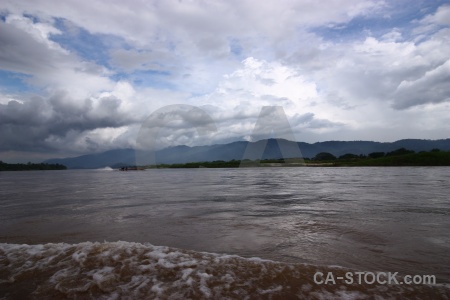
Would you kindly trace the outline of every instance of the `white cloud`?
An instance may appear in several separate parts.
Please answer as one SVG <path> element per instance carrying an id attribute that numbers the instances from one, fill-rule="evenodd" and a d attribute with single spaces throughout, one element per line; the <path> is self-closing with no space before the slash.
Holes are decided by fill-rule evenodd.
<path id="1" fill-rule="evenodd" d="M 421 77 L 415 80 L 405 80 L 400 83 L 395 94 L 396 101 L 393 106 L 400 109 L 418 105 L 430 103 L 450 102 L 450 58 L 448 61 L 432 70 L 428 71 Z"/>
<path id="2" fill-rule="evenodd" d="M 288 100 L 296 102 L 302 99 L 313 98 L 317 96 L 316 86 L 314 82 L 309 82 L 292 69 L 279 63 L 269 63 L 263 60 L 257 60 L 251 56 L 243 61 L 243 68 L 237 70 L 229 75 L 225 75 L 225 80 L 219 84 L 219 91 L 223 93 L 235 90 L 241 90 L 255 97 L 262 97 L 268 95 L 278 98 L 287 98 Z"/>
<path id="3" fill-rule="evenodd" d="M 420 23 L 425 25 L 429 25 L 429 24 L 450 26 L 450 5 L 446 4 L 448 5 L 443 5 L 439 7 L 435 13 L 427 16 L 420 21 Z"/>
<path id="4" fill-rule="evenodd" d="M 360 139 L 389 140 L 412 137 L 447 137 L 448 108 L 450 90 L 447 86 L 450 78 L 450 52 L 449 5 L 443 5 L 404 28 L 401 22 L 377 35 L 371 33 L 369 20 L 381 23 L 396 16 L 390 9 L 403 10 L 390 2 L 341 0 L 328 2 L 312 1 L 183 1 L 60 1 L 38 0 L 29 2 L 7 0 L 0 5 L 3 18 L 0 22 L 0 69 L 26 75 L 24 85 L 32 86 L 40 97 L 34 98 L 28 94 L 12 92 L 0 86 L 0 102 L 9 122 L 1 128 L 5 132 L 20 123 L 40 125 L 28 131 L 39 141 L 38 147 L 46 148 L 51 144 L 56 148 L 68 149 L 68 145 L 81 152 L 131 145 L 138 128 L 136 122 L 165 105 L 183 103 L 199 106 L 210 114 L 217 123 L 218 132 L 201 141 L 186 131 L 177 131 L 167 137 L 167 143 L 207 144 L 216 141 L 230 141 L 250 136 L 262 105 L 282 105 L 298 138 L 307 141 L 331 139 Z M 361 19 L 361 38 L 348 38 L 344 35 L 351 30 L 349 21 Z M 89 53 L 77 46 L 90 40 L 98 41 L 99 53 Z M 20 142 L 11 134 L 10 149 L 32 149 L 31 144 Z M 322 35 L 319 27 L 332 29 L 344 34 L 337 39 Z M 55 122 L 65 129 L 56 135 L 50 129 Z M 26 126 L 14 127 L 17 135 L 26 133 Z M 86 123 L 82 126 L 76 122 L 77 114 Z M 66 118 L 55 121 L 55 111 Z M 93 54 L 101 55 L 101 59 L 95 61 Z"/>
<path id="5" fill-rule="evenodd" d="M 46 45 L 48 48 L 60 51 L 66 53 L 58 44 L 49 40 L 50 35 L 62 34 L 62 32 L 56 28 L 52 24 L 48 22 L 44 22 L 34 23 L 30 18 L 24 17 L 20 15 L 8 15 L 5 19 L 5 23 L 13 26 L 17 28 L 22 30 L 30 35 L 36 41 Z"/>
<path id="6" fill-rule="evenodd" d="M 31 23 L 19 18 L 12 17 L 13 20 L 20 20 L 20 22 L 0 22 L 0 69 L 31 75 L 27 80 L 28 83 L 38 87 L 47 89 L 50 93 L 59 90 L 65 90 L 77 97 L 83 98 L 103 89 L 109 89 L 113 84 L 106 76 L 109 72 L 104 68 L 82 60 L 75 55 L 63 49 L 48 39 L 48 33 L 56 30 L 49 27 Z M 45 27 L 46 31 L 41 29 Z"/>

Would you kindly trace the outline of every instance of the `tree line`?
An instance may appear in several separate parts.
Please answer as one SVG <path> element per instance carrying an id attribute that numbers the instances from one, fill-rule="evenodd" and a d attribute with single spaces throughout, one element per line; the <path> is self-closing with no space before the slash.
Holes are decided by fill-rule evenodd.
<path id="1" fill-rule="evenodd" d="M 415 153 L 415 151 L 402 148 L 400 148 L 393 151 L 385 153 L 386 152 L 373 152 L 366 155 L 362 154 L 358 155 L 350 153 L 345 154 L 338 157 L 328 152 L 323 152 L 319 153 L 314 157 L 310 160 L 319 161 L 323 161 L 344 160 L 352 160 L 372 158 L 374 159 L 378 158 L 396 156 L 411 154 Z M 431 152 L 439 152 L 439 149 L 432 149 Z"/>
<path id="2" fill-rule="evenodd" d="M 68 168 L 62 164 L 34 163 L 29 162 L 25 164 L 19 163 L 11 164 L 0 161 L 0 171 L 16 171 L 37 170 L 65 170 Z"/>
<path id="3" fill-rule="evenodd" d="M 304 161 L 307 166 L 450 166 L 450 152 L 437 149 L 433 149 L 429 152 L 423 151 L 416 153 L 415 151 L 402 148 L 389 152 L 372 152 L 367 155 L 361 154 L 360 155 L 349 153 L 337 157 L 331 153 L 325 152 L 318 153 L 314 158 L 299 158 L 298 162 Z M 223 160 L 208 162 L 196 162 L 173 164 L 161 164 L 154 166 L 149 168 L 235 168 L 240 167 L 242 161 L 238 160 L 224 161 Z M 269 159 L 259 160 L 260 166 L 281 166 L 286 161 L 282 158 L 278 159 Z M 287 163 L 286 166 L 301 166 L 301 163 Z"/>
<path id="4" fill-rule="evenodd" d="M 334 166 L 450 166 L 450 151 L 441 151 L 438 149 L 433 149 L 430 151 L 422 151 L 417 153 L 414 151 L 401 148 L 387 153 L 381 152 L 374 152 L 367 155 L 359 155 L 347 154 L 337 157 L 328 155 L 328 153 L 323 153 L 310 160 L 311 164 L 325 162 Z"/>

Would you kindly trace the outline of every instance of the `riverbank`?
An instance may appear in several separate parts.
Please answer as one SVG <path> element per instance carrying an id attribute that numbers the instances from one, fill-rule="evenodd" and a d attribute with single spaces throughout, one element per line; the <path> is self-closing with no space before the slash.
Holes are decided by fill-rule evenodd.
<path id="1" fill-rule="evenodd" d="M 331 167 L 386 166 L 450 166 L 450 152 L 446 151 L 429 151 L 431 152 L 408 153 L 400 155 L 396 155 L 377 157 L 359 156 L 355 155 L 351 158 L 338 158 L 330 160 L 321 160 L 304 158 L 282 159 L 276 159 L 255 161 L 249 160 L 214 161 L 210 162 L 192 162 L 181 164 L 160 164 L 153 166 L 144 166 L 148 169 L 176 168 L 228 168 L 251 167 Z"/>
<path id="2" fill-rule="evenodd" d="M 37 163 L 29 163 L 25 164 L 21 163 L 11 164 L 5 163 L 2 161 L 0 161 L 0 171 L 20 171 L 41 170 L 66 170 L 67 168 L 66 166 L 59 164 Z"/>

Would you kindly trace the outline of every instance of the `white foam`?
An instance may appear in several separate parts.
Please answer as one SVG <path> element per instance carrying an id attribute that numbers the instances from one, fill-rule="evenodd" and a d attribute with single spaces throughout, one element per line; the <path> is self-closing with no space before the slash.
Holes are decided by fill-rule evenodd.
<path id="1" fill-rule="evenodd" d="M 108 166 L 107 167 L 95 169 L 95 170 L 102 171 L 113 171 L 114 169 Z"/>
<path id="2" fill-rule="evenodd" d="M 281 291 L 282 290 L 282 286 L 280 285 L 264 290 L 259 290 L 259 293 L 262 294 L 271 294 L 275 292 Z"/>
<path id="3" fill-rule="evenodd" d="M 89 297 L 110 299 L 129 298 L 249 298 L 271 297 L 282 298 L 290 298 L 294 297 L 324 299 L 334 298 L 345 299 L 373 298 L 378 295 L 388 298 L 404 294 L 428 298 L 450 296 L 450 288 L 445 286 L 436 286 L 425 288 L 418 286 L 376 286 L 364 287 L 351 285 L 327 287 L 318 285 L 313 282 L 313 274 L 318 270 L 324 272 L 324 268 L 336 272 L 346 272 L 341 268 L 319 267 L 304 265 L 292 265 L 256 258 L 244 258 L 233 255 L 224 255 L 175 249 L 168 247 L 118 241 L 111 243 L 98 243 L 86 242 L 72 245 L 66 244 L 24 245 L 0 244 L 0 298 L 17 298 L 24 293 L 34 297 L 79 298 Z"/>

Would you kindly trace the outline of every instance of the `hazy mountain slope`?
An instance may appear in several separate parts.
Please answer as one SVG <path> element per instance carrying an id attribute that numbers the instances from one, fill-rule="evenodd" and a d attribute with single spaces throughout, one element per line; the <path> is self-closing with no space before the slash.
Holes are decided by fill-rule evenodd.
<path id="1" fill-rule="evenodd" d="M 450 139 L 440 140 L 430 140 L 407 139 L 389 143 L 384 143 L 369 141 L 330 141 L 314 143 L 312 144 L 301 142 L 283 141 L 287 148 L 293 147 L 297 144 L 303 156 L 310 158 L 321 152 L 328 152 L 338 156 L 348 153 L 359 154 L 368 154 L 372 152 L 389 152 L 403 147 L 417 152 L 422 151 L 428 151 L 434 148 L 438 148 L 442 150 L 450 151 Z M 238 160 L 242 159 L 248 142 L 244 141 L 239 141 L 226 144 L 219 144 L 208 146 L 198 146 L 194 147 L 182 146 L 169 147 L 156 152 L 155 157 L 157 163 L 180 163 L 221 160 L 228 161 L 234 159 Z M 117 167 L 136 164 L 134 149 L 117 149 L 95 154 L 84 155 L 78 157 L 46 160 L 45 163 L 57 163 L 62 164 L 72 169 L 81 168 L 100 168 L 108 166 Z M 281 158 L 282 156 L 277 141 L 273 139 L 269 139 L 261 159 Z M 259 159 L 256 154 L 250 154 L 250 159 Z M 258 143 L 262 144 L 267 141 L 258 141 Z"/>

